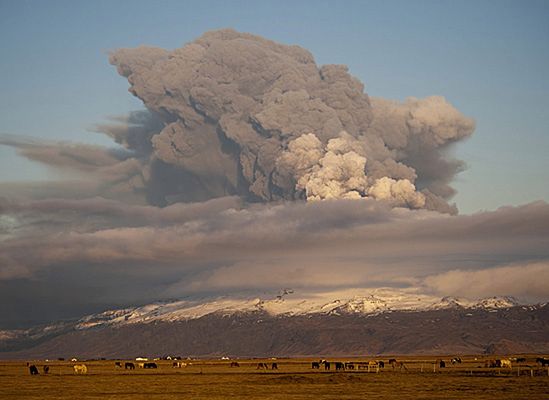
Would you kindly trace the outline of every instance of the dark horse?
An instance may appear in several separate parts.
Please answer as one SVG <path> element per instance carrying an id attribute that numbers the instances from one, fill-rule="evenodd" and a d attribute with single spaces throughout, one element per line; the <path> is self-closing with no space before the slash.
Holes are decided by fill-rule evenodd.
<path id="1" fill-rule="evenodd" d="M 549 366 L 549 359 L 544 358 L 542 357 L 538 357 L 536 360 L 537 363 L 541 364 L 542 368 L 544 366 Z"/>

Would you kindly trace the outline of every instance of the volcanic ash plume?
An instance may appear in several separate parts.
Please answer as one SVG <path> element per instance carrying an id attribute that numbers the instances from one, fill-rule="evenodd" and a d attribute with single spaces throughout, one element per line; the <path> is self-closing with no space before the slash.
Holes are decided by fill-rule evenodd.
<path id="1" fill-rule="evenodd" d="M 436 209 L 445 212 L 456 211 L 446 202 L 455 192 L 448 184 L 462 167 L 461 162 L 446 158 L 445 150 L 449 145 L 470 135 L 475 123 L 463 115 L 441 97 L 411 98 L 402 103 L 368 97 L 361 82 L 349 74 L 346 65 L 326 65 L 319 68 L 309 52 L 297 46 L 282 45 L 260 37 L 231 30 L 221 30 L 208 33 L 179 49 L 171 51 L 148 47 L 116 50 L 111 54 L 110 61 L 130 83 L 130 92 L 142 100 L 149 112 L 150 122 L 140 114 L 142 129 L 106 129 L 111 136 L 137 154 L 143 162 L 149 200 L 154 204 L 163 205 L 176 201 L 193 201 L 235 194 L 252 201 L 268 201 L 282 199 L 372 198 L 389 202 L 395 206 Z"/>

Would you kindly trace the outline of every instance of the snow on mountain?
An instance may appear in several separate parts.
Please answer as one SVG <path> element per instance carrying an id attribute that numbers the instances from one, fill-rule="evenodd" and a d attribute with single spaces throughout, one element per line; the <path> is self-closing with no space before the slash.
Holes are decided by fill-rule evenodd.
<path id="1" fill-rule="evenodd" d="M 219 298 L 207 301 L 185 300 L 151 304 L 140 307 L 109 311 L 84 317 L 76 324 L 76 329 L 86 329 L 97 326 L 180 321 L 199 318 L 212 314 L 223 316 L 239 313 L 265 313 L 275 316 L 293 316 L 315 314 L 354 314 L 371 315 L 394 311 L 422 311 L 454 308 L 487 309 L 508 308 L 519 304 L 517 300 L 510 297 L 494 297 L 475 301 L 450 297 L 438 298 L 433 296 L 418 294 L 412 291 L 387 289 L 376 289 L 366 293 L 354 290 L 343 292 L 332 292 L 305 296 L 296 294 L 292 291 L 287 291 L 273 298 Z"/>
<path id="2" fill-rule="evenodd" d="M 434 303 L 430 305 L 429 309 L 435 310 L 442 309 L 451 309 L 468 308 L 472 308 L 478 303 L 476 302 L 461 298 L 449 296 L 447 296 Z"/>
<path id="3" fill-rule="evenodd" d="M 508 308 L 520 305 L 519 301 L 515 298 L 511 296 L 505 296 L 501 297 L 493 297 L 482 299 L 472 306 L 472 308 L 491 309 L 495 309 Z"/>
<path id="4" fill-rule="evenodd" d="M 26 332 L 25 330 L 0 330 L 0 341 L 11 340 L 18 338 Z"/>
<path id="5" fill-rule="evenodd" d="M 197 319 L 209 315 L 221 317 L 242 313 L 254 313 L 285 317 L 308 315 L 355 315 L 370 316 L 397 311 L 420 311 L 460 309 L 474 311 L 485 310 L 491 312 L 520 305 L 516 298 L 510 297 L 493 297 L 477 300 L 472 300 L 455 297 L 440 298 L 430 295 L 421 294 L 413 290 L 381 288 L 369 290 L 360 289 L 310 294 L 296 293 L 288 288 L 277 295 L 265 295 L 251 298 L 223 297 L 213 299 L 191 300 L 181 300 L 166 302 L 159 302 L 137 307 L 106 311 L 101 313 L 86 316 L 76 321 L 67 321 L 21 330 L 0 330 L 0 344 L 23 340 L 36 340 L 57 335 L 72 330 L 85 330 L 96 327 L 113 327 L 136 324 L 145 324 L 159 322 L 173 322 Z"/>

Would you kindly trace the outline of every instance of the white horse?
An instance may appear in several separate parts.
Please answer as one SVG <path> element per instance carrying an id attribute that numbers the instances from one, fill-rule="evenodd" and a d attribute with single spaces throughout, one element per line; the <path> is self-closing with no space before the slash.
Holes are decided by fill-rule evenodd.
<path id="1" fill-rule="evenodd" d="M 187 367 L 187 363 L 185 362 L 174 362 L 173 364 L 173 368 L 180 368 Z"/>
<path id="2" fill-rule="evenodd" d="M 379 370 L 380 366 L 378 362 L 373 360 L 368 362 L 368 371 L 369 373 L 371 368 L 373 370 L 377 373 L 379 373 Z"/>
<path id="3" fill-rule="evenodd" d="M 78 374 L 85 374 L 87 373 L 87 369 L 86 365 L 82 364 L 80 365 L 74 365 L 73 368 L 75 373 Z"/>
<path id="4" fill-rule="evenodd" d="M 500 364 L 502 368 L 507 368 L 512 369 L 512 364 L 510 359 L 502 359 L 500 362 L 502 363 Z"/>

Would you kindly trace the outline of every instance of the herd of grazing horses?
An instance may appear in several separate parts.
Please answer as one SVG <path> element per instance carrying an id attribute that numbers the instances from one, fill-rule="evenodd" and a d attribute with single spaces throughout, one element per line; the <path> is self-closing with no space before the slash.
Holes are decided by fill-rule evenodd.
<path id="1" fill-rule="evenodd" d="M 322 365 L 325 370 L 331 370 L 333 364 L 336 371 L 347 370 L 364 369 L 368 369 L 368 372 L 372 368 L 379 370 L 380 368 L 384 368 L 385 364 L 384 361 L 355 362 L 330 362 L 326 360 L 322 359 L 321 360 L 312 362 L 310 367 L 313 369 L 320 369 Z M 396 367 L 392 364 L 394 369 Z M 391 360 L 388 362 L 391 363 Z M 396 360 L 393 361 L 396 363 Z"/>
<path id="2" fill-rule="evenodd" d="M 380 360 L 375 360 L 364 362 L 331 362 L 322 358 L 321 360 L 311 362 L 311 369 L 318 369 L 331 370 L 333 364 L 335 371 L 362 369 L 367 369 L 369 373 L 372 368 L 377 372 L 385 366 L 385 362 Z M 522 363 L 528 361 L 523 357 L 518 358 L 486 360 L 484 364 L 485 368 L 512 368 L 512 362 Z M 388 364 L 395 370 L 408 370 L 405 364 L 393 358 L 388 360 Z M 86 364 L 74 364 L 73 369 L 75 374 L 87 374 L 88 370 Z M 137 367 L 145 369 L 157 369 L 158 365 L 154 362 L 139 362 Z M 27 362 L 30 375 L 39 375 L 39 370 L 37 366 Z M 538 357 L 535 362 L 543 367 L 549 366 L 549 358 Z M 193 364 L 178 361 L 173 363 L 172 368 L 181 368 Z M 136 363 L 131 362 L 125 362 L 123 366 L 127 370 L 136 370 Z M 264 362 L 259 362 L 256 369 L 265 370 L 269 370 L 269 364 Z M 446 368 L 446 361 L 438 359 L 435 364 L 442 368 Z M 449 361 L 453 364 L 462 363 L 461 358 L 456 357 Z M 49 374 L 50 368 L 47 364 L 42 367 L 43 374 Z M 278 364 L 274 361 L 270 366 L 270 370 L 278 370 Z M 232 361 L 229 367 L 240 367 L 240 364 L 236 361 Z M 114 368 L 122 368 L 122 362 L 116 360 Z"/>

